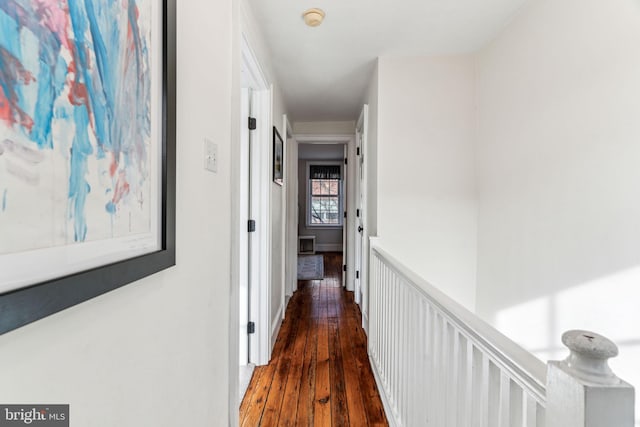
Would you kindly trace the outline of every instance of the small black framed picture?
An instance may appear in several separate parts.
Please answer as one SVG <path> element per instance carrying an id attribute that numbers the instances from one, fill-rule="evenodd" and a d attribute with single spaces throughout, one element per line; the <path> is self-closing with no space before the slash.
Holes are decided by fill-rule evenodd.
<path id="1" fill-rule="evenodd" d="M 283 141 L 275 126 L 273 128 L 273 181 L 277 184 L 281 186 L 283 185 L 284 155 L 283 145 Z"/>

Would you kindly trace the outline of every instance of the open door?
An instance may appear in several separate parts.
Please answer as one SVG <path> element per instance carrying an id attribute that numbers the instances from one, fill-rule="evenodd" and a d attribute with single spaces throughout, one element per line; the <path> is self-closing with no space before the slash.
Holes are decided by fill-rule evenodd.
<path id="1" fill-rule="evenodd" d="M 348 164 L 346 161 L 348 158 L 348 151 L 349 149 L 348 144 L 343 144 L 343 156 L 345 160 L 342 171 L 341 180 L 343 203 L 343 215 L 344 217 L 342 229 L 342 253 L 343 265 L 347 264 L 348 256 L 348 238 L 347 205 L 347 201 L 349 196 L 348 191 L 347 179 L 348 175 Z M 347 274 L 346 269 L 343 268 L 342 275 L 342 286 L 346 288 L 347 286 Z"/>
<path id="2" fill-rule="evenodd" d="M 356 214 L 354 229 L 354 255 L 355 265 L 354 288 L 354 297 L 355 301 L 361 308 L 364 323 L 367 306 L 366 303 L 366 274 L 367 262 L 366 251 L 368 246 L 366 241 L 367 237 L 365 216 L 366 200 L 366 178 L 365 163 L 366 131 L 368 111 L 368 105 L 364 106 L 356 127 L 356 158 L 355 201 Z"/>

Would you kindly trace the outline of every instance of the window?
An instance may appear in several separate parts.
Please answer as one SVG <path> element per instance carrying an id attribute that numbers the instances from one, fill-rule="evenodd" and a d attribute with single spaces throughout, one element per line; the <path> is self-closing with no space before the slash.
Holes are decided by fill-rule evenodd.
<path id="1" fill-rule="evenodd" d="M 320 164 L 316 163 L 308 163 L 307 226 L 317 226 L 342 227 L 342 191 L 341 168 L 340 164 L 330 164 L 324 163 Z"/>

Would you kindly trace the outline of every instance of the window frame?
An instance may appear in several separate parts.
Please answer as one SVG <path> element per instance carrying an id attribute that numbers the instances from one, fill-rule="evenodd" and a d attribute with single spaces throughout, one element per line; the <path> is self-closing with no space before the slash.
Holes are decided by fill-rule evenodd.
<path id="1" fill-rule="evenodd" d="M 306 161 L 306 204 L 305 208 L 306 214 L 306 228 L 338 229 L 343 228 L 344 224 L 344 170 L 342 161 L 335 160 L 333 161 Z M 311 222 L 311 218 L 312 188 L 310 176 L 310 169 L 312 165 L 332 165 L 339 166 L 340 170 L 340 178 L 338 186 L 338 224 L 315 224 Z"/>

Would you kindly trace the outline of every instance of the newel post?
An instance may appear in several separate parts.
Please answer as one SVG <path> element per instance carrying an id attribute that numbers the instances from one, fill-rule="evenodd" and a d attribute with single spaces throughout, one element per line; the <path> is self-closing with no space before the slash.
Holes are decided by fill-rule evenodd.
<path id="1" fill-rule="evenodd" d="M 552 361 L 548 364 L 547 383 L 546 427 L 634 427 L 634 388 L 616 376 L 608 366 L 608 359 L 618 355 L 618 348 L 612 341 L 600 335 L 585 331 L 576 330 L 563 333 L 562 342 L 572 351 L 565 361 Z"/>

